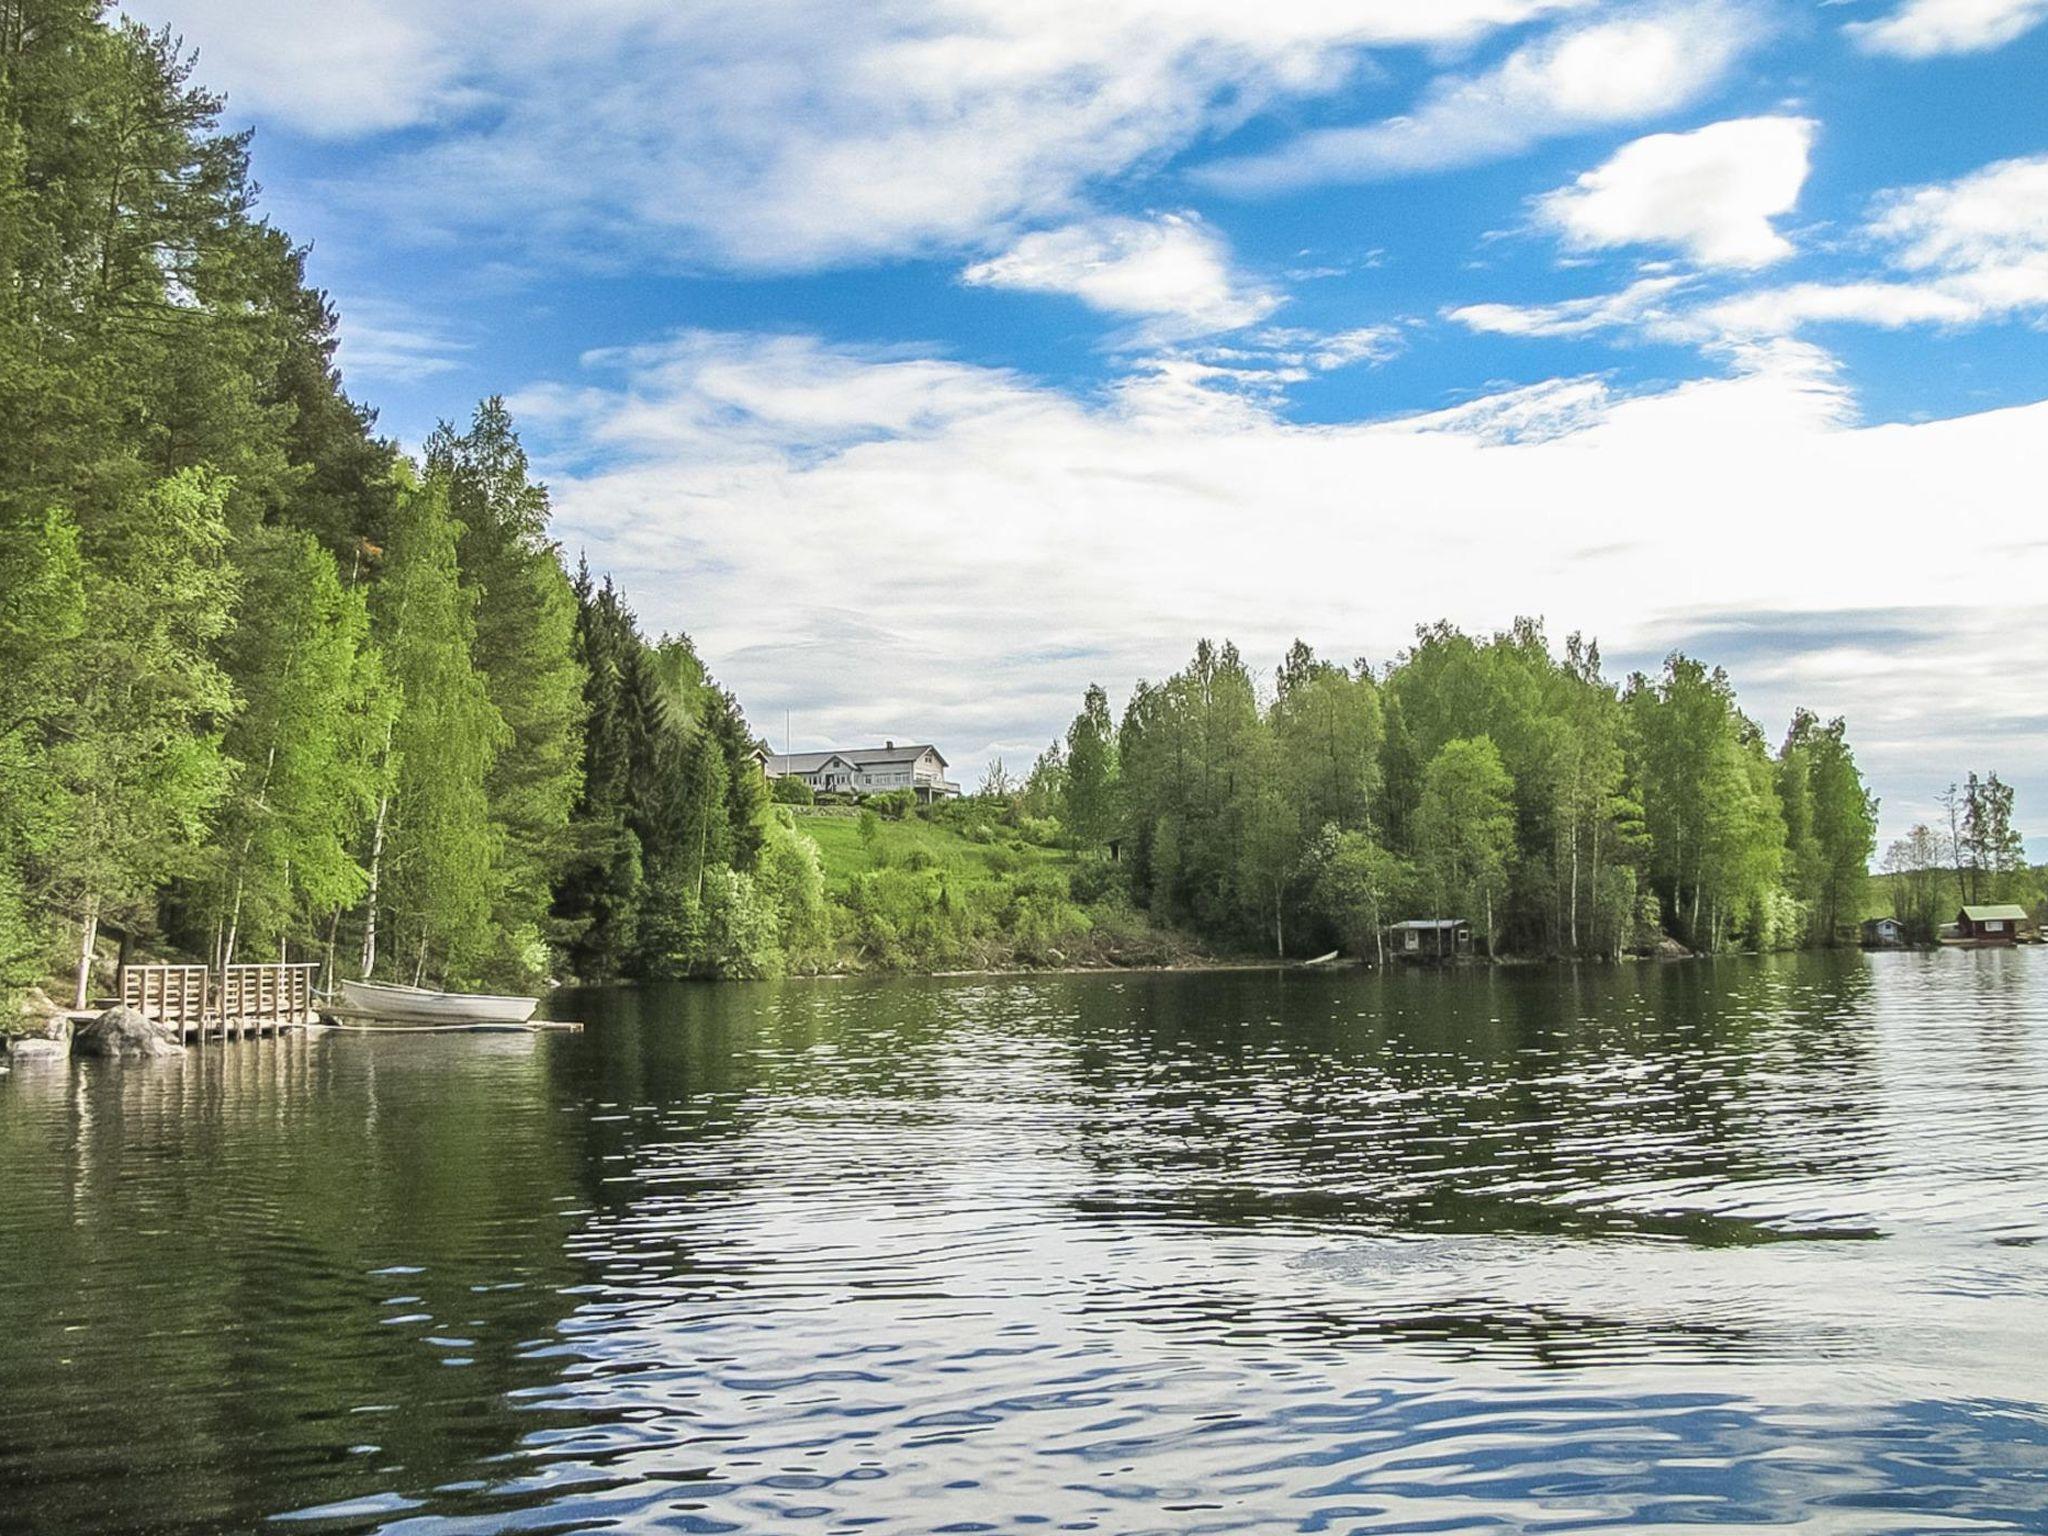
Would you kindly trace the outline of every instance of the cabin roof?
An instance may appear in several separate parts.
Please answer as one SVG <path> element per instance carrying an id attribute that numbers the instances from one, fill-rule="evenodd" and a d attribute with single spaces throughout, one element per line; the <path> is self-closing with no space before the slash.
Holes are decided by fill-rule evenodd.
<path id="1" fill-rule="evenodd" d="M 1393 930 L 1448 931 L 1469 925 L 1469 920 L 1458 918 L 1442 918 L 1444 919 L 1407 920 L 1390 925 Z"/>
<path id="2" fill-rule="evenodd" d="M 1996 904 L 1992 905 L 1967 905 L 1962 908 L 1962 915 L 1970 921 L 1975 922 L 1999 920 L 2024 921 L 2029 917 L 2025 908 L 2016 904 Z"/>
<path id="3" fill-rule="evenodd" d="M 815 772 L 833 763 L 840 763 L 850 768 L 856 765 L 847 755 L 839 752 L 825 751 L 789 755 L 771 754 L 767 761 L 770 773 L 777 776 Z"/>
<path id="4" fill-rule="evenodd" d="M 771 772 L 777 774 L 798 774 L 814 772 L 835 759 L 852 767 L 870 767 L 913 763 L 930 752 L 942 767 L 950 766 L 937 748 L 929 744 L 891 744 L 877 748 L 838 750 L 791 754 L 770 754 L 769 763 Z"/>

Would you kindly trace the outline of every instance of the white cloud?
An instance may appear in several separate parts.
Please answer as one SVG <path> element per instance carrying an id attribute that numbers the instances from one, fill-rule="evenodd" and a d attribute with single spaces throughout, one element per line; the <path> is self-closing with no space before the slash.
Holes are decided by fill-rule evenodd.
<path id="1" fill-rule="evenodd" d="M 1912 269 L 1954 272 L 2039 263 L 2048 255 L 2048 155 L 1998 162 L 1953 182 L 1928 185 L 1890 194 L 1870 226 L 1875 235 L 1901 245 L 1900 263 Z"/>
<path id="2" fill-rule="evenodd" d="M 1283 302 L 1278 295 L 1242 280 L 1234 271 L 1227 243 L 1193 214 L 1150 218 L 1100 217 L 1022 236 L 1000 255 L 967 267 L 962 276 L 970 284 L 1073 295 L 1097 310 L 1119 315 L 1153 317 L 1152 335 L 1198 335 L 1239 329 L 1265 318 Z"/>
<path id="3" fill-rule="evenodd" d="M 1639 328 L 1669 321 L 1673 317 L 1670 301 L 1692 283 L 1688 277 L 1658 276 L 1641 279 L 1618 293 L 1563 301 L 1555 304 L 1520 306 L 1496 303 L 1484 303 L 1446 308 L 1445 317 L 1476 332 L 1527 337 L 1569 337 L 1586 335 L 1605 330 Z"/>
<path id="4" fill-rule="evenodd" d="M 1815 122 L 1795 117 L 1758 117 L 1723 121 L 1688 132 L 1650 135 L 1622 147 L 1605 164 L 1537 201 L 1538 219 L 1556 229 L 1571 248 L 1585 250 L 1640 244 L 1674 245 L 1703 265 L 1754 269 L 1792 255 L 1792 245 L 1771 225 L 1773 217 L 1792 211 L 1807 177 Z"/>
<path id="5" fill-rule="evenodd" d="M 1561 337 L 1630 330 L 1649 339 L 1720 347 L 1794 335 L 1811 324 L 1853 323 L 1893 329 L 1922 325 L 1959 327 L 2048 314 L 2048 155 L 1993 164 L 1952 182 L 1894 191 L 1881 197 L 1859 234 L 1883 257 L 1881 271 L 1833 280 L 1815 280 L 1747 290 L 1687 304 L 1678 299 L 1698 292 L 1697 281 L 1647 277 L 1618 293 L 1537 305 L 1485 303 L 1447 309 L 1446 317 L 1475 331 L 1509 335 Z"/>
<path id="6" fill-rule="evenodd" d="M 1568 26 L 1518 48 L 1492 71 L 1436 80 L 1412 113 L 1363 126 L 1316 130 L 1266 154 L 1222 162 L 1195 173 L 1206 184 L 1244 194 L 1275 192 L 1328 182 L 1369 181 L 1511 156 L 1546 137 L 1651 117 L 1681 108 L 1701 97 L 1762 34 L 1754 14 L 1744 6 L 1708 0 Z"/>
<path id="7" fill-rule="evenodd" d="M 1075 217 L 1092 182 L 1143 168 L 1279 99 L 1325 93 L 1351 77 L 1374 46 L 1462 46 L 1486 32 L 1590 0 L 1293 0 L 1253 7 L 1236 0 L 867 0 L 602 0 L 567 7 L 548 0 L 346 0 L 338 9 L 243 0 L 130 0 L 144 18 L 176 21 L 204 51 L 202 74 L 262 119 L 330 138 L 430 122 L 433 135 L 377 146 L 343 196 L 350 215 L 436 230 L 480 228 L 534 241 L 604 234 L 612 249 L 747 269 L 795 269 L 908 253 L 989 249 L 1016 226 Z"/>
<path id="8" fill-rule="evenodd" d="M 342 304 L 336 362 L 351 388 L 358 390 L 366 382 L 379 380 L 409 383 L 455 370 L 469 345 L 450 335 L 439 324 L 422 318 L 408 307 L 360 296 Z"/>
<path id="9" fill-rule="evenodd" d="M 1494 627 L 1525 611 L 1599 634 L 1610 654 L 1656 655 L 1719 614 L 1814 612 L 1813 571 L 1826 569 L 1829 608 L 2031 612 L 2048 571 L 2048 544 L 2009 511 L 2033 494 L 2048 405 L 1917 426 L 1860 427 L 1825 354 L 1792 342 L 1744 350 L 1732 374 L 1633 398 L 1596 379 L 1559 380 L 1419 417 L 1338 427 L 1291 426 L 1235 391 L 1219 395 L 1194 364 L 1160 367 L 1092 406 L 1013 374 L 909 354 L 847 352 L 808 338 L 692 334 L 595 360 L 594 378 L 514 401 L 536 443 L 595 444 L 607 458 L 550 461 L 564 538 L 619 574 L 650 624 L 687 627 L 761 720 L 795 710 L 801 740 L 910 731 L 936 736 L 971 774 L 994 744 L 1050 739 L 1091 677 L 1115 689 L 1178 664 L 1195 635 L 1230 633 L 1264 666 L 1298 633 L 1337 657 L 1392 654 L 1421 618 Z M 1848 714 L 1881 794 L 1889 776 L 1926 768 L 1911 719 L 1893 719 L 1885 669 L 1823 646 L 1808 669 L 1780 685 L 1764 676 L 1745 698 L 1775 723 L 1796 703 Z M 1969 762 L 2048 749 L 2048 678 L 1959 667 L 1943 684 Z M 1944 525 L 1980 529 L 1969 541 L 1929 536 L 1935 509 Z"/>
<path id="10" fill-rule="evenodd" d="M 476 46 L 477 34 L 461 35 L 452 25 L 458 6 L 397 4 L 390 0 L 323 0 L 310 4 L 278 4 L 252 0 L 130 0 L 119 8 L 147 24 L 170 26 L 200 51 L 202 81 L 231 93 L 231 107 L 240 114 L 288 124 L 322 136 L 348 137 L 408 127 L 460 106 L 468 94 L 460 82 L 466 49 Z"/>
<path id="11" fill-rule="evenodd" d="M 1846 29 L 1866 50 L 1913 58 L 1989 50 L 2006 44 L 2048 19 L 2048 0 L 1907 0 L 1898 11 L 1876 22 L 1850 23 Z"/>
<path id="12" fill-rule="evenodd" d="M 2048 155 L 1993 164 L 1958 180 L 1888 193 L 1865 227 L 1866 236 L 1890 248 L 1887 264 L 1902 277 L 1835 283 L 1813 282 L 1736 297 L 1704 312 L 1700 319 L 1709 326 L 1735 334 L 1787 334 L 1808 323 L 1853 321 L 1890 328 L 1921 324 L 1959 326 L 2048 311 Z"/>

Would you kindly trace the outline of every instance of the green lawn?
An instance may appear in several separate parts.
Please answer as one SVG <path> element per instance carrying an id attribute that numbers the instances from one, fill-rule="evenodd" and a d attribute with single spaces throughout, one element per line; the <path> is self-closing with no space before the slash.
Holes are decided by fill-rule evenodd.
<path id="1" fill-rule="evenodd" d="M 912 816 L 900 821 L 882 820 L 872 848 L 861 840 L 858 817 L 837 808 L 796 808 L 796 828 L 813 839 L 820 848 L 828 883 L 835 890 L 844 889 L 853 876 L 887 867 L 902 869 L 929 859 L 929 868 L 944 871 L 950 884 L 963 895 L 977 886 L 994 884 L 1035 868 L 1070 868 L 1074 857 L 1068 850 L 1036 846 L 1023 841 L 1009 828 L 990 826 L 991 841 L 977 843 L 949 822 L 928 822 Z"/>

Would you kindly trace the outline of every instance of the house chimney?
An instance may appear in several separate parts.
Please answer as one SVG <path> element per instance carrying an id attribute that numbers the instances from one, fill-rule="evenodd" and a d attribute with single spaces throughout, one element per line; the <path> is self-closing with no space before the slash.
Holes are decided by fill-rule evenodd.
<path id="1" fill-rule="evenodd" d="M 895 744 L 893 740 L 887 740 L 885 743 L 885 750 L 894 750 Z"/>

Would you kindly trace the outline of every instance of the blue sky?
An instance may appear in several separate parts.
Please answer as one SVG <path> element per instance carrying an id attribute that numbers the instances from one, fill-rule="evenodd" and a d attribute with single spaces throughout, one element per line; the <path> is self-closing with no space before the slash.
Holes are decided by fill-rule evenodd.
<path id="1" fill-rule="evenodd" d="M 2030 826 L 2048 823 L 2048 647 L 2040 639 L 2048 561 L 2048 0 L 1353 0 L 872 0 L 601 0 L 568 8 L 530 0 L 137 0 L 135 15 L 181 30 L 256 141 L 266 201 L 343 307 L 346 378 L 407 444 L 486 393 L 506 393 L 556 494 L 561 537 L 619 575 L 650 625 L 688 630 L 766 733 L 805 745 L 930 736 L 971 776 L 990 755 L 1028 763 L 1095 679 L 1113 692 L 1177 666 L 1198 633 L 1231 634 L 1264 665 L 1298 632 L 1329 655 L 1390 657 L 1421 620 L 1494 628 L 1525 612 L 1598 635 L 1621 667 L 1687 644 L 1730 666 L 1747 705 L 1775 733 L 1795 703 L 1846 714 L 1895 834 L 1969 768 L 2016 779 Z"/>

